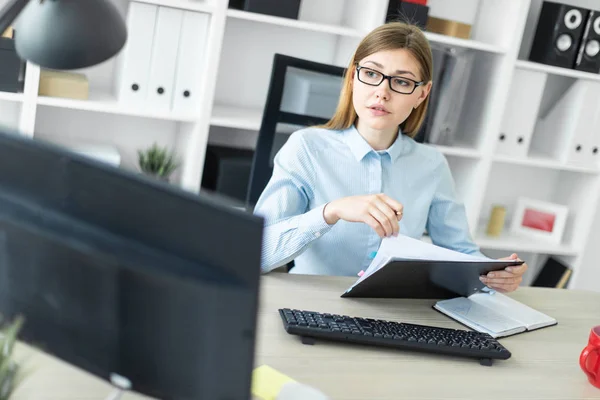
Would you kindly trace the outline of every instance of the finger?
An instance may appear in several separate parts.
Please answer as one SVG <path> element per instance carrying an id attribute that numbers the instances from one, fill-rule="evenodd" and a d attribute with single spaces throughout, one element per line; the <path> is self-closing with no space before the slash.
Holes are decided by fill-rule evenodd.
<path id="1" fill-rule="evenodd" d="M 484 276 L 485 277 L 481 277 L 483 282 L 484 281 L 489 283 L 490 282 L 502 283 L 513 282 L 520 282 L 521 279 L 522 281 L 522 276 L 504 277 L 488 278 Z"/>
<path id="2" fill-rule="evenodd" d="M 522 277 L 518 276 L 520 277 L 504 278 L 494 278 L 490 279 L 490 278 L 481 277 L 480 280 L 485 284 L 489 286 L 502 286 L 509 285 L 518 286 L 522 281 Z"/>
<path id="3" fill-rule="evenodd" d="M 374 204 L 386 217 L 389 221 L 390 225 L 392 228 L 392 234 L 395 235 L 399 232 L 399 226 L 397 216 L 395 211 L 387 204 L 379 199 L 375 199 Z"/>
<path id="4" fill-rule="evenodd" d="M 493 289 L 504 293 L 509 292 L 511 292 L 517 289 L 518 287 L 518 285 L 513 285 L 499 284 L 497 285 L 486 285 L 489 287 Z"/>
<path id="5" fill-rule="evenodd" d="M 382 194 L 377 197 L 390 206 L 393 210 L 402 215 L 404 210 L 404 206 L 399 202 L 384 194 Z"/>
<path id="6" fill-rule="evenodd" d="M 504 270 L 499 270 L 501 271 L 497 271 L 489 272 L 486 276 L 485 274 L 486 277 L 491 279 L 496 278 L 509 278 L 513 279 L 520 275 L 513 272 L 512 272 Z"/>
<path id="7" fill-rule="evenodd" d="M 368 211 L 372 217 L 374 217 L 380 224 L 383 228 L 386 236 L 391 236 L 393 233 L 393 227 L 390 222 L 386 215 L 382 211 L 381 212 L 377 206 L 373 205 L 374 206 L 369 207 Z"/>
<path id="8" fill-rule="evenodd" d="M 513 274 L 520 275 L 524 274 L 527 269 L 528 269 L 528 265 L 525 263 L 522 264 L 522 265 L 510 267 L 507 267 L 505 270 Z"/>
<path id="9" fill-rule="evenodd" d="M 511 256 L 501 258 L 498 260 L 519 260 L 518 257 L 519 256 L 515 253 L 514 253 L 512 254 L 511 255 Z"/>
<path id="10" fill-rule="evenodd" d="M 372 216 L 368 214 L 365 218 L 364 222 L 377 232 L 376 233 L 382 238 L 386 237 L 385 236 L 385 232 L 383 228 L 379 222 Z"/>

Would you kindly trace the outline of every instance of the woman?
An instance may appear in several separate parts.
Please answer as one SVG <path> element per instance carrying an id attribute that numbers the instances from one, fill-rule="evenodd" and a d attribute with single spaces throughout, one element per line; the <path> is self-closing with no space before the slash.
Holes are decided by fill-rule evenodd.
<path id="1" fill-rule="evenodd" d="M 443 155 L 431 147 L 416 143 L 412 138 L 419 130 L 426 114 L 432 74 L 432 55 L 427 39 L 417 27 L 394 21 L 378 27 L 361 41 L 351 61 L 345 77 L 338 107 L 332 119 L 322 127 L 313 127 L 294 132 L 275 157 L 273 175 L 256 205 L 255 213 L 264 217 L 266 225 L 263 249 L 263 271 L 267 272 L 295 260 L 294 273 L 356 276 L 359 271 L 366 270 L 383 237 L 400 234 L 420 239 L 426 228 L 434 244 L 465 253 L 482 255 L 471 239 L 463 205 L 457 201 L 450 169 Z M 516 290 L 528 265 L 491 273 L 481 279 L 485 284 L 499 291 L 506 292 Z M 516 259 L 518 255 L 514 254 L 507 259 Z"/>

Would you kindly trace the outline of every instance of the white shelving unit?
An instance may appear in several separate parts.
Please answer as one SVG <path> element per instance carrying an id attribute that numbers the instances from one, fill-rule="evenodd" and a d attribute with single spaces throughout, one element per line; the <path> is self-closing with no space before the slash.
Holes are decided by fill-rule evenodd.
<path id="1" fill-rule="evenodd" d="M 227 17 L 232 18 L 288 27 L 298 29 L 314 32 L 319 32 L 342 36 L 360 38 L 366 33 L 361 30 L 340 26 L 326 24 L 308 21 L 293 20 L 288 18 L 278 17 L 243 11 L 234 9 L 229 9 L 227 12 Z"/>
<path id="2" fill-rule="evenodd" d="M 24 94 L 20 93 L 0 92 L 0 101 L 7 102 L 9 102 L 22 103 L 24 99 Z"/>
<path id="3" fill-rule="evenodd" d="M 600 75 L 587 72 L 569 69 L 548 65 L 532 62 L 525 60 L 518 60 L 515 64 L 517 68 L 521 69 L 546 73 L 558 76 L 562 76 L 567 77 L 578 79 L 593 81 L 600 81 Z"/>
<path id="4" fill-rule="evenodd" d="M 468 50 L 474 54 L 474 67 L 468 83 L 466 104 L 461 115 L 460 130 L 454 146 L 434 146 L 447 157 L 455 179 L 457 191 L 465 204 L 474 239 L 486 254 L 500 257 L 517 251 L 531 266 L 530 277 L 547 256 L 556 256 L 569 263 L 575 269 L 569 287 L 578 288 L 578 275 L 582 268 L 598 268 L 592 265 L 580 265 L 587 246 L 586 239 L 593 228 L 591 224 L 600 196 L 600 162 L 582 165 L 559 153 L 560 145 L 572 145 L 572 134 L 557 128 L 545 133 L 540 131 L 541 121 L 575 82 L 600 83 L 600 76 L 526 61 L 535 23 L 532 19 L 541 0 L 429 0 L 430 14 L 459 20 L 464 17 L 473 26 L 471 39 L 467 40 L 426 32 L 431 43 Z M 384 22 L 388 0 L 302 0 L 299 18 L 295 20 L 229 9 L 227 0 L 138 0 L 144 3 L 210 14 L 210 22 L 205 41 L 204 68 L 200 73 L 201 98 L 195 112 L 187 115 L 128 107 L 120 103 L 114 88 L 119 75 L 117 58 L 83 71 L 90 82 L 90 99 L 85 101 L 38 96 L 39 68 L 28 64 L 24 94 L 0 93 L 0 122 L 36 140 L 48 140 L 61 144 L 90 143 L 90 150 L 107 148 L 112 157 L 117 150 L 124 168 L 136 168 L 136 151 L 155 142 L 175 149 L 183 162 L 173 182 L 193 192 L 199 191 L 207 143 L 214 143 L 253 148 L 260 126 L 270 78 L 273 55 L 279 53 L 345 67 L 358 43 L 367 32 Z M 492 238 L 484 234 L 492 205 L 503 204 L 508 212 L 505 227 L 509 226 L 519 195 L 566 205 L 570 212 L 564 237 L 559 246 L 514 236 L 506 230 L 500 237 Z M 518 97 L 511 85 L 524 71 L 540 77 L 536 101 L 526 105 L 534 127 L 526 147 L 516 152 L 504 151 L 499 139 L 506 131 L 509 107 Z M 585 111 L 580 100 L 563 112 L 571 119 Z M 125 17 L 130 0 L 113 0 Z M 567 0 L 572 4 L 590 7 L 595 0 Z M 542 146 L 546 134 L 551 148 Z"/>

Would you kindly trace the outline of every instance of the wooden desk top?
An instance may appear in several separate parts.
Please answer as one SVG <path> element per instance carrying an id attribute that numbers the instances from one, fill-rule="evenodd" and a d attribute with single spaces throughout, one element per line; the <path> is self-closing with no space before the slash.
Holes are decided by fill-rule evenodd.
<path id="1" fill-rule="evenodd" d="M 600 391 L 588 382 L 578 363 L 580 353 L 587 343 L 591 326 L 600 325 L 600 293 L 542 288 L 519 288 L 511 297 L 556 318 L 558 325 L 498 340 L 513 354 L 508 361 L 495 361 L 492 367 L 481 366 L 477 360 L 348 344 L 317 341 L 315 345 L 303 345 L 297 336 L 286 334 L 277 311 L 280 307 L 383 319 L 459 329 L 467 328 L 431 308 L 435 301 L 428 300 L 378 299 L 343 299 L 339 297 L 356 279 L 343 277 L 305 276 L 277 273 L 271 273 L 262 279 L 256 365 L 266 364 L 299 381 L 318 388 L 333 399 L 355 400 L 395 399 L 600 399 Z"/>
<path id="2" fill-rule="evenodd" d="M 600 399 L 600 390 L 589 384 L 578 363 L 579 354 L 586 345 L 591 327 L 600 324 L 600 293 L 555 289 L 523 288 L 512 294 L 514 298 L 556 318 L 559 325 L 499 340 L 512 352 L 511 360 L 495 361 L 492 367 L 480 366 L 478 360 L 365 346 L 319 341 L 311 346 L 301 344 L 299 338 L 285 332 L 277 310 L 285 307 L 464 329 L 461 325 L 432 309 L 434 301 L 390 299 L 343 299 L 339 297 L 355 278 L 293 275 L 282 273 L 272 273 L 262 278 L 255 366 L 266 364 L 301 382 L 318 388 L 333 399 L 353 400 L 400 399 Z M 63 362 L 20 344 L 17 349 L 17 359 L 27 359 L 25 371 L 28 375 L 10 400 L 76 400 L 103 400 L 111 390 L 107 383 Z M 148 399 L 127 393 L 122 400 Z"/>

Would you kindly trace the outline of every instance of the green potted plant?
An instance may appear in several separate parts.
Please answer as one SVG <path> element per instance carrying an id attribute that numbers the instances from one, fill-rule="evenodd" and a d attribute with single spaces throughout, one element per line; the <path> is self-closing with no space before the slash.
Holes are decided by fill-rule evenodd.
<path id="1" fill-rule="evenodd" d="M 11 323 L 3 327 L 0 331 L 0 400 L 8 400 L 16 385 L 16 377 L 19 367 L 12 357 L 12 352 L 19 333 L 23 324 L 23 318 L 19 317 Z"/>
<path id="2" fill-rule="evenodd" d="M 138 149 L 138 161 L 140 169 L 143 173 L 165 181 L 169 180 L 170 176 L 178 166 L 174 152 L 169 152 L 167 148 L 161 147 L 160 148 L 155 142 L 151 147 L 143 151 Z"/>

